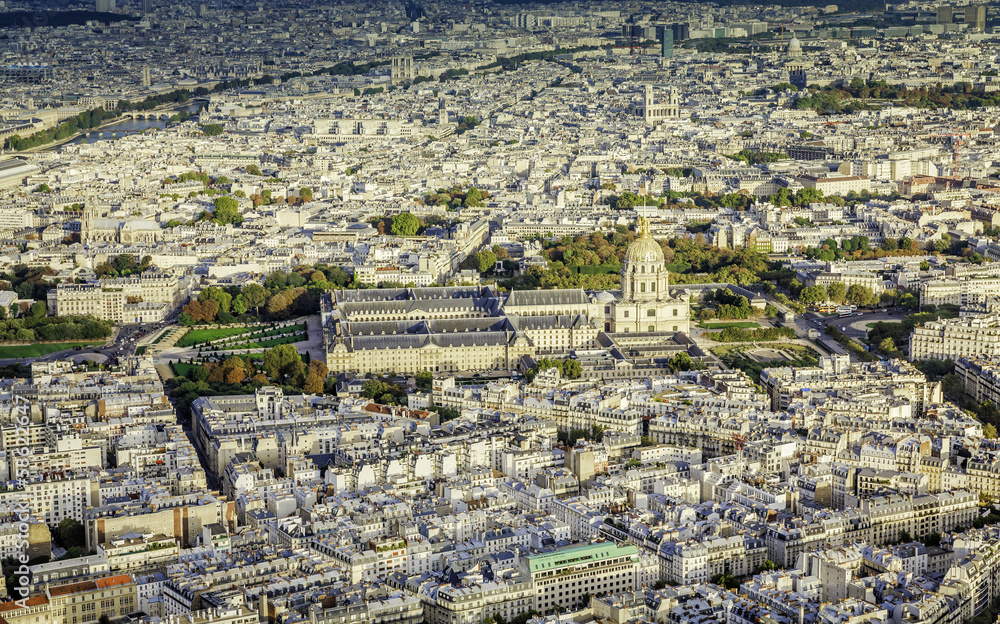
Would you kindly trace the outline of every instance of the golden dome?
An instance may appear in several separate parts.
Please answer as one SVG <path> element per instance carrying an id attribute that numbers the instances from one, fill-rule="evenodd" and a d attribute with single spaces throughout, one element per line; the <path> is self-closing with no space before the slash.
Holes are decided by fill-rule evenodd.
<path id="1" fill-rule="evenodd" d="M 643 216 L 639 216 L 636 227 L 638 236 L 634 242 L 628 247 L 623 261 L 628 264 L 635 263 L 644 263 L 646 262 L 663 264 L 665 259 L 663 252 L 660 246 L 653 238 L 650 233 L 650 228 L 648 219 Z"/>

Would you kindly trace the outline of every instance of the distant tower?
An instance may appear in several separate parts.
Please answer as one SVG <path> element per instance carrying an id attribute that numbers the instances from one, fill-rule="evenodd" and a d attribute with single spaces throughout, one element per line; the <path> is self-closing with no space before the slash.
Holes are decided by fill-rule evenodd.
<path id="1" fill-rule="evenodd" d="M 937 8 L 936 24 L 949 24 L 953 23 L 953 8 L 950 6 L 942 6 Z"/>
<path id="2" fill-rule="evenodd" d="M 142 72 L 142 86 L 147 87 L 151 86 L 151 82 L 150 71 L 148 66 L 144 66 Z"/>
<path id="3" fill-rule="evenodd" d="M 391 84 L 395 85 L 412 82 L 415 76 L 412 56 L 400 56 L 392 58 L 391 71 Z"/>
<path id="4" fill-rule="evenodd" d="M 669 28 L 662 28 L 661 35 L 661 58 L 673 58 L 673 31 Z"/>
<path id="5" fill-rule="evenodd" d="M 648 84 L 644 86 L 643 105 L 643 114 L 644 120 L 648 123 L 653 123 L 655 115 L 654 109 L 655 107 L 655 100 L 653 94 L 652 86 Z"/>
<path id="6" fill-rule="evenodd" d="M 81 219 L 81 224 L 80 237 L 81 243 L 88 243 L 94 226 L 94 221 L 97 216 L 98 207 L 96 198 L 92 195 L 87 195 L 84 202 L 83 213 Z"/>
<path id="7" fill-rule="evenodd" d="M 143 0 L 143 13 L 148 15 L 153 12 L 152 5 L 152 0 Z"/>
<path id="8" fill-rule="evenodd" d="M 979 6 L 971 5 L 966 7 L 965 8 L 965 21 L 969 29 L 979 32 L 984 32 L 986 23 L 986 6 Z"/>

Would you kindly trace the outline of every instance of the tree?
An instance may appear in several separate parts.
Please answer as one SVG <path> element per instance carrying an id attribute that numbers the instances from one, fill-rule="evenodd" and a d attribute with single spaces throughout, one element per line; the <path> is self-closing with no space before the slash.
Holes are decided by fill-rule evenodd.
<path id="1" fill-rule="evenodd" d="M 479 272 L 484 274 L 493 269 L 497 261 L 496 257 L 491 251 L 483 250 L 475 254 L 475 260 L 477 269 Z"/>
<path id="2" fill-rule="evenodd" d="M 230 197 L 219 197 L 215 199 L 212 221 L 224 225 L 229 224 L 240 225 L 243 221 L 243 216 L 239 210 L 239 201 Z"/>
<path id="3" fill-rule="evenodd" d="M 581 377 L 582 373 L 582 367 L 579 361 L 571 359 L 569 359 L 564 362 L 563 373 L 566 378 L 571 379 L 577 379 Z"/>
<path id="4" fill-rule="evenodd" d="M 213 301 L 218 304 L 218 307 L 221 312 L 229 313 L 231 309 L 232 296 L 227 292 L 221 288 L 215 286 L 211 286 L 204 289 L 199 295 L 198 299 L 200 302 Z"/>
<path id="5" fill-rule="evenodd" d="M 887 336 L 878 344 L 878 350 L 887 357 L 898 358 L 902 355 L 899 351 L 892 337 Z"/>
<path id="6" fill-rule="evenodd" d="M 207 380 L 210 372 L 203 366 L 195 365 L 188 370 L 186 375 L 191 381 L 198 382 Z"/>
<path id="7" fill-rule="evenodd" d="M 805 288 L 802 290 L 799 297 L 802 302 L 808 304 L 825 302 L 827 299 L 827 290 L 823 285 L 819 284 Z"/>
<path id="8" fill-rule="evenodd" d="M 847 289 L 846 301 L 851 304 L 861 307 L 873 305 L 878 301 L 871 288 L 858 284 L 853 284 Z"/>
<path id="9" fill-rule="evenodd" d="M 694 363 L 687 352 L 681 352 L 674 356 L 669 362 L 669 366 L 674 372 L 683 371 L 688 371 L 692 370 Z"/>
<path id="10" fill-rule="evenodd" d="M 291 307 L 292 301 L 290 297 L 291 291 L 283 291 L 276 294 L 269 299 L 267 303 L 267 309 L 268 315 L 275 319 L 281 319 L 288 318 L 291 314 Z"/>
<path id="11" fill-rule="evenodd" d="M 60 540 L 63 547 L 68 549 L 74 547 L 84 548 L 86 545 L 86 533 L 82 524 L 78 521 L 72 518 L 65 518 L 58 526 Z"/>
<path id="12" fill-rule="evenodd" d="M 262 360 L 263 366 L 272 382 L 280 383 L 290 379 L 294 379 L 302 373 L 304 366 L 300 355 L 294 346 L 285 343 L 265 351 Z"/>
<path id="13" fill-rule="evenodd" d="M 232 300 L 232 312 L 237 315 L 242 316 L 248 311 L 249 307 L 246 302 L 242 294 L 238 294 L 236 298 Z"/>
<path id="14" fill-rule="evenodd" d="M 44 317 L 47 312 L 47 307 L 44 302 L 38 301 L 32 305 L 30 309 L 30 313 L 32 317 L 37 318 Z"/>
<path id="15" fill-rule="evenodd" d="M 470 187 L 466 194 L 465 200 L 463 201 L 463 205 L 467 207 L 476 207 L 483 206 L 484 193 L 479 189 L 475 187 Z"/>
<path id="16" fill-rule="evenodd" d="M 312 360 L 309 364 L 307 371 L 306 379 L 303 388 L 306 393 L 313 394 L 322 394 L 324 386 L 324 381 L 328 373 L 328 369 L 325 363 L 320 360 Z"/>
<path id="17" fill-rule="evenodd" d="M 262 174 L 258 166 L 254 164 L 246 165 L 246 173 L 252 175 L 261 176 Z"/>
<path id="18" fill-rule="evenodd" d="M 249 308 L 253 308 L 256 309 L 265 304 L 268 293 L 263 287 L 256 283 L 252 283 L 243 287 L 241 291 L 241 295 Z"/>
<path id="19" fill-rule="evenodd" d="M 926 271 L 930 270 L 930 263 L 925 260 L 920 262 L 919 266 L 919 270 L 922 271 Z"/>
<path id="20" fill-rule="evenodd" d="M 419 221 L 415 216 L 408 212 L 404 212 L 394 216 L 392 220 L 391 232 L 395 235 L 400 236 L 414 236 L 419 229 L 420 225 Z"/>
<path id="21" fill-rule="evenodd" d="M 223 126 L 219 124 L 205 124 L 202 128 L 203 133 L 207 136 L 217 136 L 222 134 L 224 130 Z"/>
<path id="22" fill-rule="evenodd" d="M 988 439 L 993 439 L 997 438 L 998 434 L 996 427 L 992 423 L 988 423 L 983 426 L 983 436 Z"/>
<path id="23" fill-rule="evenodd" d="M 725 208 L 735 209 L 740 207 L 743 203 L 742 198 L 738 194 L 732 193 L 723 196 L 718 203 Z"/>
<path id="24" fill-rule="evenodd" d="M 846 285 L 841 282 L 835 282 L 827 285 L 827 296 L 830 301 L 841 305 L 846 300 L 847 290 Z"/>
<path id="25" fill-rule="evenodd" d="M 418 390 L 422 392 L 429 392 L 432 390 L 433 382 L 433 373 L 430 371 L 423 371 L 416 373 L 414 377 Z"/>
<path id="26" fill-rule="evenodd" d="M 313 197 L 313 190 L 307 187 L 304 187 L 300 189 L 299 195 L 303 201 L 311 201 Z"/>

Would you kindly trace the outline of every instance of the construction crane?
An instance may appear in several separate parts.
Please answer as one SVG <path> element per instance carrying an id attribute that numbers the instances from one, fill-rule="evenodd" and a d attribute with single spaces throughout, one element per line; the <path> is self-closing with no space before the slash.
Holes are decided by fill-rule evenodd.
<path id="1" fill-rule="evenodd" d="M 959 149 L 962 144 L 962 139 L 974 137 L 976 135 L 970 131 L 965 133 L 934 134 L 926 135 L 921 138 L 929 138 L 933 137 L 944 138 L 950 138 L 953 149 L 953 159 L 954 177 L 958 178 L 958 171 Z"/>

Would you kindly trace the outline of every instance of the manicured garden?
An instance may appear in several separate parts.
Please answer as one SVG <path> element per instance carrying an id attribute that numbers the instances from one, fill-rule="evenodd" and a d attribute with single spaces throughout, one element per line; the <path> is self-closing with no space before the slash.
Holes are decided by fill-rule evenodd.
<path id="1" fill-rule="evenodd" d="M 189 331 L 177 342 L 177 347 L 188 347 L 202 345 L 209 347 L 218 345 L 207 345 L 206 343 L 248 334 L 254 338 L 254 342 L 259 342 L 256 338 L 265 338 L 284 334 L 306 332 L 307 325 L 303 323 L 279 327 L 272 327 L 267 325 L 244 327 L 212 328 L 206 329 L 193 329 Z"/>

